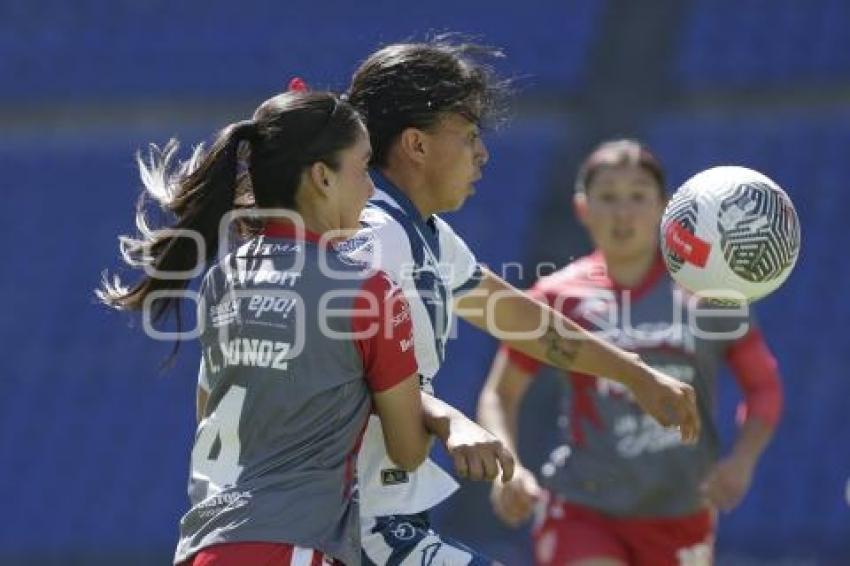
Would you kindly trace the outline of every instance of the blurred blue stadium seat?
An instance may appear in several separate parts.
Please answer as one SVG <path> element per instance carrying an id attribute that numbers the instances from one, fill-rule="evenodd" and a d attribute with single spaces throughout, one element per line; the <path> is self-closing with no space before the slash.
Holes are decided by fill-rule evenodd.
<path id="1" fill-rule="evenodd" d="M 674 61 L 677 80 L 687 89 L 715 91 L 732 88 L 760 88 L 782 85 L 802 84 L 815 85 L 845 80 L 850 70 L 850 3 L 843 0 L 812 0 L 805 2 L 793 0 L 696 0 L 689 3 L 678 43 L 678 58 Z"/>
<path id="2" fill-rule="evenodd" d="M 604 1 L 547 2 L 535 10 L 519 4 L 497 4 L 479 1 L 458 3 L 446 0 L 409 4 L 401 11 L 394 2 L 268 2 L 250 1 L 237 4 L 221 0 L 174 2 L 111 2 L 104 0 L 82 0 L 72 4 L 56 0 L 29 2 L 4 0 L 0 5 L 0 77 L 4 77 L 0 99 L 33 102 L 60 98 L 66 101 L 148 98 L 199 97 L 198 104 L 206 100 L 280 91 L 292 75 L 302 76 L 317 87 L 344 88 L 358 62 L 378 45 L 410 38 L 422 39 L 426 32 L 462 31 L 504 48 L 509 57 L 498 65 L 530 88 L 576 89 L 582 75 Z M 516 35 L 518 27 L 534 33 Z"/>

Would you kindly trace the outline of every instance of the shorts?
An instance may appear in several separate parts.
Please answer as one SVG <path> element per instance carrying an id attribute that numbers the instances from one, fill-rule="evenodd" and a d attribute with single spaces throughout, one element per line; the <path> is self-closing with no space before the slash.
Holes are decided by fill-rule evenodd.
<path id="1" fill-rule="evenodd" d="M 425 512 L 412 515 L 396 515 L 363 519 L 362 557 L 364 566 L 490 566 L 495 562 L 460 543 L 441 536 L 431 529 L 428 514 Z"/>
<path id="2" fill-rule="evenodd" d="M 257 542 L 238 542 L 212 545 L 201 550 L 189 560 L 182 563 L 182 566 L 319 566 L 342 565 L 337 561 L 319 551 L 283 543 Z"/>
<path id="3" fill-rule="evenodd" d="M 715 526 L 714 514 L 707 510 L 686 516 L 673 518 L 631 518 L 606 515 L 590 508 L 555 499 L 547 504 L 545 517 L 533 531 L 535 563 L 539 566 L 565 566 L 582 559 L 605 557 L 615 559 L 631 566 L 706 566 L 713 564 L 713 550 Z"/>

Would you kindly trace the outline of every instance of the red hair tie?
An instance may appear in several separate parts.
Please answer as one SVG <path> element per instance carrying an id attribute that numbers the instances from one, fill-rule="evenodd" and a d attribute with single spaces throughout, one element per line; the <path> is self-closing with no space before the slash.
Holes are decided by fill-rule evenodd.
<path id="1" fill-rule="evenodd" d="M 302 78 L 298 77 L 293 77 L 289 82 L 288 87 L 288 91 L 293 92 L 308 92 L 309 88 L 306 82 Z"/>

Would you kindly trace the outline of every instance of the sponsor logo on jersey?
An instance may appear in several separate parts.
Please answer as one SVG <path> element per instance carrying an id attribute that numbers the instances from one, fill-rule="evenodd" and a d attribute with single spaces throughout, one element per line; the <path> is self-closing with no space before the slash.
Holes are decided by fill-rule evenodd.
<path id="1" fill-rule="evenodd" d="M 296 298 L 266 295 L 252 295 L 248 304 L 248 310 L 253 313 L 255 319 L 261 318 L 263 314 L 270 312 L 279 313 L 285 320 L 296 305 Z"/>
<path id="2" fill-rule="evenodd" d="M 283 286 L 294 286 L 301 276 L 301 272 L 281 271 L 268 268 L 262 268 L 252 273 L 252 279 L 253 283 L 259 285 L 265 283 Z"/>
<path id="3" fill-rule="evenodd" d="M 233 300 L 225 301 L 217 305 L 213 305 L 209 309 L 210 320 L 213 327 L 218 328 L 231 323 L 238 318 L 239 299 L 233 299 Z"/>
<path id="4" fill-rule="evenodd" d="M 406 352 L 411 349 L 414 345 L 414 340 L 411 336 L 411 338 L 401 340 L 400 344 L 399 344 L 401 351 L 402 352 Z"/>
<path id="5" fill-rule="evenodd" d="M 678 430 L 671 428 L 665 428 L 648 415 L 624 415 L 616 420 L 614 427 L 614 432 L 617 437 L 617 451 L 621 457 L 629 459 L 638 457 L 645 453 L 656 453 L 681 446 L 681 438 Z"/>
<path id="6" fill-rule="evenodd" d="M 208 519 L 216 515 L 220 512 L 222 507 L 235 507 L 247 504 L 251 496 L 250 491 L 238 491 L 226 493 L 218 494 L 208 498 L 198 504 L 192 511 L 197 514 L 200 519 Z"/>
<path id="7" fill-rule="evenodd" d="M 405 303 L 401 311 L 397 313 L 392 316 L 392 326 L 396 327 L 403 323 L 411 318 L 410 311 L 409 307 Z"/>
<path id="8" fill-rule="evenodd" d="M 381 481 L 384 486 L 398 485 L 410 482 L 409 481 L 408 472 L 402 469 L 385 469 L 381 471 Z"/>

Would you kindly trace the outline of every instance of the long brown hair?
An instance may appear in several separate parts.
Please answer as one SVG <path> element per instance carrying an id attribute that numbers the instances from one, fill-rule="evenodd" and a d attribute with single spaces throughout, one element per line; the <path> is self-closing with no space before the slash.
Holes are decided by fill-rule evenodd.
<path id="1" fill-rule="evenodd" d="M 355 143 L 362 128 L 360 116 L 349 103 L 328 92 L 287 92 L 267 100 L 256 110 L 252 119 L 230 124 L 220 131 L 209 149 L 199 146 L 187 162 L 174 163 L 179 144 L 174 138 L 162 150 L 153 145 L 146 160 L 137 153 L 137 161 L 145 190 L 137 205 L 136 222 L 140 236 L 119 236 L 121 255 L 127 264 L 135 268 L 154 267 L 163 277 L 147 274 L 131 287 L 124 286 L 117 275 L 110 279 L 105 273 L 102 286 L 95 292 L 102 302 L 117 309 L 135 311 L 151 307 L 155 321 L 170 312 L 174 313 L 180 326 L 179 298 L 172 295 L 157 297 L 156 291 L 185 289 L 193 277 L 187 273 L 201 262 L 207 265 L 218 253 L 220 224 L 224 216 L 238 204 L 260 208 L 295 208 L 296 194 L 303 170 L 319 160 L 335 170 L 339 167 L 339 152 Z M 174 220 L 169 227 L 154 230 L 149 227 L 147 211 L 151 198 Z M 174 230 L 191 231 L 203 240 L 204 257 L 198 258 L 199 245 L 191 238 L 182 236 Z M 187 272 L 186 277 L 166 276 L 168 272 Z M 239 182 L 244 175 L 251 183 Z"/>

